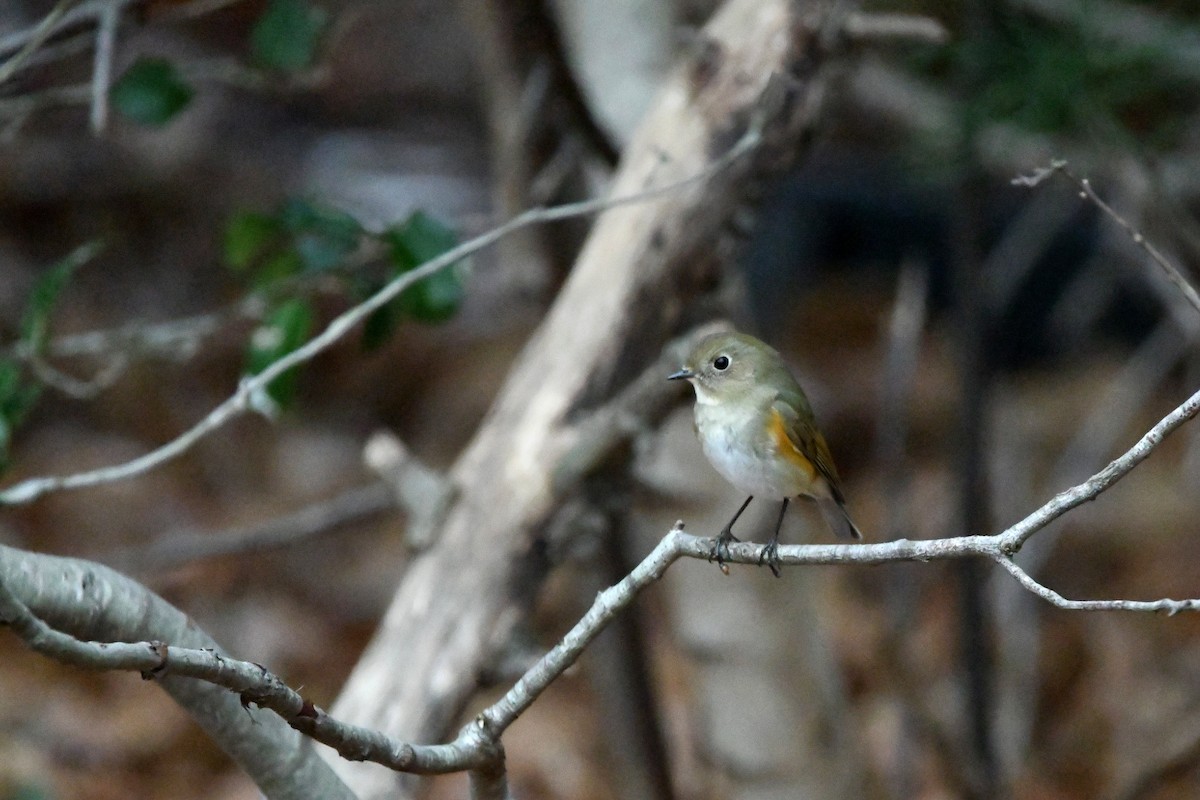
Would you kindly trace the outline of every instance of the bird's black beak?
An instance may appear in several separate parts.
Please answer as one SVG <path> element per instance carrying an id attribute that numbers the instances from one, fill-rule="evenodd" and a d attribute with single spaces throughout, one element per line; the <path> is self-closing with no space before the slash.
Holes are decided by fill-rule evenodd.
<path id="1" fill-rule="evenodd" d="M 684 368 L 667 376 L 667 380 L 689 379 L 695 376 L 695 373 L 686 368 Z"/>

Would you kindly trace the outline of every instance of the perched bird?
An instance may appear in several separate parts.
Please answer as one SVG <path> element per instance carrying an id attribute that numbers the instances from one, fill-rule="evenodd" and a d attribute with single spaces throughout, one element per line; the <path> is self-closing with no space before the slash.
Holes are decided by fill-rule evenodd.
<path id="1" fill-rule="evenodd" d="M 686 357 L 680 370 L 668 376 L 670 380 L 686 379 L 693 385 L 697 397 L 694 409 L 696 431 L 706 457 L 725 479 L 749 496 L 718 536 L 710 556 L 723 565 L 730 541 L 738 541 L 731 528 L 755 496 L 783 501 L 775 530 L 758 560 L 778 576 L 778 536 L 790 498 L 804 495 L 815 500 L 828 526 L 840 537 L 859 539 L 862 535 L 847 513 L 839 478 L 825 439 L 818 429 L 808 400 L 778 352 L 760 340 L 746 334 L 723 332 L 703 337 Z"/>

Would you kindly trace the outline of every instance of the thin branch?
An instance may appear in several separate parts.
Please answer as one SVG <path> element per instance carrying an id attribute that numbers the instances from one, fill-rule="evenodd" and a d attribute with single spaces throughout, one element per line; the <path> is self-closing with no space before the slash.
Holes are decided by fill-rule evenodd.
<path id="1" fill-rule="evenodd" d="M 920 356 L 921 338 L 927 322 L 928 264 L 907 260 L 902 263 L 889 323 L 876 430 L 875 460 L 884 476 L 884 492 L 889 512 L 885 527 L 890 539 L 911 528 L 912 504 L 910 499 L 911 467 L 906 450 L 910 417 L 907 409 L 911 399 Z"/>
<path id="2" fill-rule="evenodd" d="M 290 546 L 368 518 L 396 509 L 397 501 L 394 489 L 382 481 L 350 489 L 330 499 L 311 504 L 291 513 L 270 519 L 261 523 L 217 532 L 183 531 L 166 536 L 147 547 L 143 545 L 118 552 L 111 556 L 111 563 L 127 565 L 134 571 L 144 571 L 169 569 L 199 560 L 260 552 Z"/>
<path id="3" fill-rule="evenodd" d="M 293 731 L 275 714 L 246 707 L 220 685 L 155 671 L 153 652 L 167 649 L 200 652 L 202 662 L 219 665 L 226 656 L 194 620 L 130 578 L 94 562 L 27 552 L 0 545 L 0 627 L 9 626 L 36 650 L 68 663 L 94 669 L 134 669 L 155 680 L 237 764 L 239 764 L 271 800 L 302 800 L 313 797 L 350 800 L 352 794 L 300 734 Z M 79 637 L 103 641 L 80 643 Z"/>
<path id="4" fill-rule="evenodd" d="M 172 4 L 154 15 L 155 21 L 163 21 L 167 22 L 186 21 L 201 17 L 244 1 L 242 0 L 192 0 L 194 1 L 178 5 Z"/>
<path id="5" fill-rule="evenodd" d="M 31 356 L 29 360 L 30 367 L 39 381 L 73 399 L 84 400 L 93 398 L 116 382 L 130 362 L 126 354 L 117 353 L 93 376 L 86 379 L 77 378 L 52 365 L 39 354 Z"/>
<path id="6" fill-rule="evenodd" d="M 1033 534 L 1068 511 L 1094 498 L 1118 481 L 1148 456 L 1165 438 L 1200 411 L 1200 390 L 1159 422 L 1132 447 L 1102 470 L 1083 483 L 1061 492 L 1033 513 L 998 536 L 1005 555 L 1014 555 Z"/>
<path id="7" fill-rule="evenodd" d="M 1129 235 L 1130 239 L 1148 255 L 1195 310 L 1200 312 L 1200 296 L 1184 276 L 1140 231 L 1105 202 L 1094 190 L 1089 179 L 1079 177 L 1070 171 L 1065 160 L 1056 160 L 1048 167 L 1038 169 L 1028 176 L 1020 176 L 1012 180 L 1013 185 L 1035 187 L 1055 174 L 1062 174 L 1079 188 L 1080 197 L 1091 202 L 1115 222 Z"/>
<path id="8" fill-rule="evenodd" d="M 754 149 L 762 139 L 759 128 L 753 124 L 733 147 L 700 172 L 669 184 L 621 197 L 584 201 L 552 207 L 534 208 L 485 233 L 458 246 L 395 279 L 365 301 L 334 318 L 323 331 L 304 345 L 278 360 L 256 375 L 244 378 L 232 395 L 191 428 L 160 447 L 128 462 L 81 473 L 27 479 L 0 491 L 0 504 L 21 504 L 31 502 L 47 492 L 88 487 L 125 479 L 141 474 L 183 454 L 202 438 L 254 407 L 255 401 L 272 381 L 286 371 L 313 358 L 328 349 L 369 316 L 413 284 L 468 257 L 514 232 L 533 225 L 594 214 L 626 205 L 647 202 L 708 179 Z"/>
<path id="9" fill-rule="evenodd" d="M 25 39 L 18 45 L 20 49 L 10 58 L 0 66 L 0 84 L 4 83 L 11 78 L 45 41 L 52 35 L 58 24 L 64 17 L 74 0 L 60 0 L 38 24 L 28 31 Z"/>
<path id="10" fill-rule="evenodd" d="M 386 430 L 372 435 L 363 449 L 363 460 L 367 467 L 380 477 L 389 488 L 393 507 L 398 506 L 408 515 L 405 538 L 411 548 L 418 550 L 428 547 L 439 529 L 458 493 L 457 488 L 448 477 L 425 464 L 411 452 L 400 438 Z"/>
<path id="11" fill-rule="evenodd" d="M 709 560 L 714 540 L 685 533 L 679 522 L 623 580 L 599 593 L 585 616 L 500 699 L 465 726 L 453 742 L 442 745 L 416 745 L 331 717 L 260 665 L 228 658 L 213 650 L 175 647 L 160 642 L 118 643 L 81 641 L 51 628 L 32 614 L 0 580 L 0 616 L 32 649 L 58 660 L 86 668 L 133 670 L 153 679 L 171 675 L 199 679 L 236 692 L 242 701 L 275 711 L 289 726 L 333 748 L 349 760 L 374 762 L 405 773 L 434 774 L 483 769 L 500 757 L 499 737 L 557 677 L 568 669 L 607 625 L 680 557 Z M 1071 601 L 1035 581 L 1011 559 L 1008 542 L 1019 525 L 999 534 L 916 541 L 902 539 L 878 544 L 786 545 L 778 547 L 779 562 L 785 565 L 877 564 L 985 557 L 1001 565 L 1027 589 L 1060 608 L 1075 610 L 1114 610 L 1175 613 L 1200 610 L 1200 599 L 1143 601 L 1123 600 Z M 747 542 L 730 544 L 727 562 L 758 566 L 764 546 Z"/>
<path id="12" fill-rule="evenodd" d="M 841 27 L 843 35 L 849 40 L 856 43 L 877 44 L 883 43 L 924 44 L 943 44 L 949 40 L 949 32 L 939 21 L 931 17 L 899 13 L 871 13 L 853 12 L 846 15 Z"/>
<path id="13" fill-rule="evenodd" d="M 28 50 L 32 44 L 34 50 L 48 38 L 60 32 L 99 18 L 107 8 L 115 5 L 122 7 L 132 4 L 140 0 L 87 0 L 71 8 L 72 2 L 63 2 L 58 5 L 63 6 L 62 11 L 56 15 L 52 12 L 37 26 L 31 29 L 14 32 L 0 37 L 0 56 L 18 50 Z"/>
<path id="14" fill-rule="evenodd" d="M 110 4 L 102 10 L 97 21 L 96 41 L 91 88 L 91 102 L 90 123 L 93 134 L 100 134 L 106 129 L 108 118 L 108 101 L 117 34 L 120 22 L 121 8 L 118 4 Z"/>
<path id="15" fill-rule="evenodd" d="M 1067 610 L 1096 611 L 1110 611 L 1114 610 L 1148 612 L 1164 612 L 1171 616 L 1182 611 L 1200 611 L 1200 599 L 1190 599 L 1178 600 L 1166 598 L 1152 601 L 1118 600 L 1070 600 L 1040 583 L 1008 556 L 991 554 L 991 559 L 1004 568 L 1027 590 L 1057 607 Z"/>

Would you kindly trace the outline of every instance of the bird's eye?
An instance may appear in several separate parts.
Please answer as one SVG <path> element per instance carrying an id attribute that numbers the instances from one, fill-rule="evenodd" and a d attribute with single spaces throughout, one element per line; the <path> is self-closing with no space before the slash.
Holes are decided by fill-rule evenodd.
<path id="1" fill-rule="evenodd" d="M 724 355 L 719 355 L 713 362 L 713 367 L 718 371 L 725 371 L 730 366 L 730 361 L 728 357 Z"/>

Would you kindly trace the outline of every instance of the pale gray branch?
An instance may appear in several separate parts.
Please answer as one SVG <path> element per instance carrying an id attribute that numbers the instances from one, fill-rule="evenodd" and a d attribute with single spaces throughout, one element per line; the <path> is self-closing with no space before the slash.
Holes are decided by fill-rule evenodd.
<path id="1" fill-rule="evenodd" d="M 150 673 L 167 693 L 235 760 L 271 800 L 304 800 L 315 796 L 337 800 L 350 800 L 352 795 L 302 737 L 289 729 L 276 715 L 244 708 L 237 697 L 216 686 L 181 675 L 156 673 L 153 652 L 164 647 L 145 642 L 168 642 L 171 648 L 200 653 L 187 663 L 221 662 L 226 656 L 191 618 L 136 582 L 104 566 L 82 560 L 31 553 L 0 545 L 0 623 L 5 623 L 35 649 L 51 657 L 90 668 L 108 669 L 116 667 Z M 80 638 L 101 641 L 79 643 Z"/>
<path id="2" fill-rule="evenodd" d="M 0 547 L 0 618 L 32 648 L 57 660 L 87 668 L 137 671 L 158 681 L 171 676 L 202 680 L 236 693 L 243 704 L 252 703 L 275 712 L 292 727 L 333 748 L 348 760 L 371 761 L 405 773 L 432 774 L 491 768 L 503 757 L 498 745 L 502 734 L 558 676 L 574 663 L 598 634 L 648 586 L 661 578 L 673 563 L 683 557 L 710 560 L 714 540 L 685 533 L 679 522 L 624 579 L 600 593 L 582 619 L 501 698 L 467 725 L 453 742 L 443 745 L 412 745 L 377 731 L 338 721 L 308 701 L 259 664 L 231 659 L 211 648 L 188 648 L 158 641 L 132 643 L 84 641 L 54 629 L 31 612 L 8 584 L 15 565 L 2 560 L 20 551 Z M 984 557 L 999 563 L 1028 590 L 1060 608 L 1075 610 L 1125 610 L 1175 613 L 1200 610 L 1200 599 L 1143 601 L 1123 600 L 1069 600 L 1034 580 L 1011 559 L 1008 541 L 1019 525 L 999 534 L 916 541 L 904 539 L 875 544 L 782 545 L 777 552 L 782 565 L 862 565 Z M 763 545 L 741 542 L 729 545 L 728 563 L 759 565 Z M 28 561 L 52 557 L 24 554 Z"/>
<path id="3" fill-rule="evenodd" d="M 1151 601 L 1119 600 L 1070 600 L 1035 580 L 1021 567 L 1009 557 L 1001 555 L 992 555 L 991 559 L 1007 570 L 1018 582 L 1025 589 L 1055 606 L 1068 610 L 1097 611 L 1111 611 L 1115 610 L 1148 612 L 1165 612 L 1170 615 L 1185 611 L 1200 611 L 1200 599 L 1190 599 L 1178 600 L 1165 598 Z"/>
<path id="4" fill-rule="evenodd" d="M 1139 230 L 1104 201 L 1095 191 L 1089 179 L 1079 177 L 1069 170 L 1066 160 L 1056 160 L 1048 167 L 1035 170 L 1032 174 L 1013 179 L 1012 184 L 1022 186 L 1035 187 L 1055 174 L 1062 174 L 1079 187 L 1081 197 L 1091 202 L 1125 231 L 1133 242 L 1145 252 L 1196 311 L 1200 311 L 1200 296 L 1185 277 Z"/>
<path id="5" fill-rule="evenodd" d="M 172 568 L 198 560 L 259 552 L 293 545 L 352 523 L 396 509 L 397 501 L 393 488 L 382 482 L 352 488 L 329 499 L 314 503 L 287 514 L 267 520 L 259 524 L 233 528 L 218 532 L 182 531 L 168 535 L 148 546 L 138 546 L 112 555 L 110 562 L 140 572 Z"/>
<path id="6" fill-rule="evenodd" d="M 930 17 L 899 13 L 871 13 L 853 12 L 846 15 L 842 24 L 843 34 L 852 41 L 870 43 L 895 42 L 929 44 L 942 44 L 949 40 L 949 33 L 939 21 Z"/>
<path id="7" fill-rule="evenodd" d="M 121 7 L 115 3 L 105 7 L 101 12 L 97 21 L 96 43 L 93 64 L 90 122 L 93 133 L 100 134 L 106 129 L 108 118 L 108 96 L 111 83 L 117 33 L 120 23 Z"/>
<path id="8" fill-rule="evenodd" d="M 1132 447 L 1102 470 L 1083 483 L 1061 492 L 1033 513 L 998 536 L 1002 541 L 1002 550 L 1007 555 L 1015 554 L 1032 535 L 1066 512 L 1094 498 L 1123 477 L 1139 463 L 1149 456 L 1161 441 L 1200 411 L 1200 390 L 1159 422 Z"/>
<path id="9" fill-rule="evenodd" d="M 28 60 L 42 43 L 51 36 L 55 29 L 61 22 L 72 4 L 72 0 L 59 0 L 48 14 L 35 26 L 27 31 L 17 46 L 18 51 L 4 63 L 0 65 L 0 85 L 10 79 Z M 5 49 L 0 43 L 0 53 Z"/>

